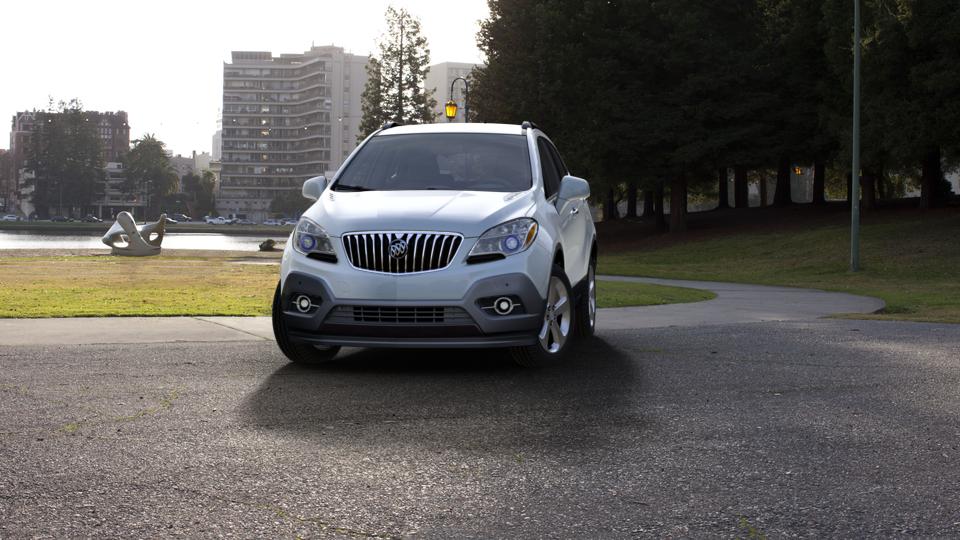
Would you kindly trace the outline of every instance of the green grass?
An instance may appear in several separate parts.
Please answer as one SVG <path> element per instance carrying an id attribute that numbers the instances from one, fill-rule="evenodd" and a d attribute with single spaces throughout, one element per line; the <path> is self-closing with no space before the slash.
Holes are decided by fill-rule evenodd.
<path id="1" fill-rule="evenodd" d="M 650 284 L 622 282 L 616 281 L 599 281 L 597 285 L 597 303 L 599 308 L 638 306 L 696 302 L 713 299 L 717 296 L 712 292 L 703 290 Z"/>
<path id="2" fill-rule="evenodd" d="M 926 216 L 912 214 L 907 218 L 892 216 L 871 217 L 862 227 L 861 273 L 849 273 L 849 229 L 847 225 L 819 225 L 806 229 L 764 233 L 733 233 L 718 237 L 690 241 L 650 250 L 600 254 L 598 272 L 608 274 L 739 282 L 816 288 L 879 297 L 888 304 L 880 314 L 849 316 L 861 318 L 960 323 L 960 212 L 945 209 Z"/>
<path id="3" fill-rule="evenodd" d="M 134 258 L 103 256 L 38 257 L 16 257 L 0 258 L 0 318 L 21 317 L 25 318 L 103 316 L 258 316 L 269 315 L 272 296 L 278 277 L 278 267 L 274 265 L 237 264 L 225 256 Z M 713 298 L 712 293 L 692 289 L 617 282 L 601 282 L 598 286 L 598 306 L 614 307 L 698 301 Z"/>
<path id="4" fill-rule="evenodd" d="M 277 266 L 237 264 L 224 259 L 177 258 L 173 257 L 147 258 L 103 257 L 34 257 L 0 258 L 0 317 L 155 316 L 195 315 L 267 315 L 277 277 Z"/>

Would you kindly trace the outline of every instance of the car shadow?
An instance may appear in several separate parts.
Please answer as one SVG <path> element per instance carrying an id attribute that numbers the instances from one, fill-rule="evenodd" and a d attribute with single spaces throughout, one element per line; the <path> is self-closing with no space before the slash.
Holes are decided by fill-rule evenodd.
<path id="1" fill-rule="evenodd" d="M 375 445 L 421 445 L 463 448 L 478 447 L 542 448 L 561 445 L 565 448 L 603 444 L 611 432 L 609 423 L 644 423 L 634 400 L 642 379 L 638 365 L 604 339 L 596 338 L 575 345 L 563 363 L 548 368 L 526 369 L 514 365 L 506 352 L 493 350 L 387 350 L 347 349 L 335 361 L 311 368 L 288 364 L 275 371 L 244 399 L 239 409 L 247 427 L 297 435 L 320 445 L 356 444 L 368 438 Z"/>

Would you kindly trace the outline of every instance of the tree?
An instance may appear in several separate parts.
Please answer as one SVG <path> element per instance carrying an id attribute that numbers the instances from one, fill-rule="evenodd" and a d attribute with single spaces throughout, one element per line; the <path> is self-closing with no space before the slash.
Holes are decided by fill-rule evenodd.
<path id="1" fill-rule="evenodd" d="M 156 213 L 163 197 L 172 193 L 177 189 L 178 177 L 170 162 L 164 143 L 151 134 L 146 134 L 140 139 L 134 141 L 133 147 L 125 158 L 125 168 L 126 178 L 121 188 L 124 193 L 131 194 L 145 191 L 147 198 L 147 209 Z"/>
<path id="2" fill-rule="evenodd" d="M 190 172 L 181 178 L 181 189 L 189 198 L 191 202 L 191 211 L 194 216 L 198 216 L 209 215 L 214 209 L 214 198 L 215 176 L 213 172 L 209 170 L 205 170 L 199 175 Z"/>
<path id="3" fill-rule="evenodd" d="M 367 67 L 368 79 L 362 98 L 363 117 L 361 121 L 361 136 L 365 137 L 385 122 L 391 120 L 404 124 L 433 122 L 436 101 L 424 88 L 424 80 L 429 69 L 430 53 L 426 37 L 422 35 L 420 21 L 405 9 L 397 9 L 391 6 L 385 12 L 387 30 L 378 41 L 379 54 L 372 58 Z"/>
<path id="4" fill-rule="evenodd" d="M 24 184 L 34 187 L 30 197 L 40 216 L 48 216 L 52 207 L 60 214 L 70 213 L 64 209 L 88 205 L 101 188 L 104 176 L 101 143 L 97 129 L 76 98 L 68 102 L 61 101 L 55 107 L 51 101 L 48 111 L 36 112 L 36 128 L 27 151 L 26 168 L 34 174 Z"/>
<path id="5" fill-rule="evenodd" d="M 361 105 L 362 115 L 357 138 L 358 143 L 381 127 L 390 116 L 384 108 L 384 93 L 381 61 L 375 58 L 371 58 L 365 67 L 368 77 L 361 98 Z"/>
<path id="6" fill-rule="evenodd" d="M 280 192 L 272 199 L 270 207 L 271 212 L 285 216 L 300 216 L 310 206 L 311 202 L 303 197 L 300 191 L 289 190 Z"/>

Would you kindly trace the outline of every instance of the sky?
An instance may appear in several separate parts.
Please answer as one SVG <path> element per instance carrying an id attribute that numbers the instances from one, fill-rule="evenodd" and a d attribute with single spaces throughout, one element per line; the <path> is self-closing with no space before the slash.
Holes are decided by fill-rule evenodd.
<path id="1" fill-rule="evenodd" d="M 222 65 L 234 50 L 261 50 L 275 53 L 301 53 L 313 45 L 338 45 L 355 54 L 370 54 L 384 28 L 383 14 L 389 4 L 405 8 L 420 19 L 431 50 L 431 62 L 481 62 L 483 58 L 475 43 L 480 21 L 489 15 L 486 0 L 324 0 L 302 1 L 273 0 L 193 1 L 171 0 L 156 2 L 97 0 L 76 1 L 4 1 L 4 23 L 0 29 L 3 82 L 0 86 L 0 114 L 6 127 L 0 137 L 0 148 L 9 148 L 9 121 L 17 111 L 46 108 L 50 96 L 58 101 L 79 98 L 86 110 L 128 111 L 132 140 L 148 132 L 163 140 L 174 154 L 189 155 L 192 150 L 209 152 L 222 100 Z"/>

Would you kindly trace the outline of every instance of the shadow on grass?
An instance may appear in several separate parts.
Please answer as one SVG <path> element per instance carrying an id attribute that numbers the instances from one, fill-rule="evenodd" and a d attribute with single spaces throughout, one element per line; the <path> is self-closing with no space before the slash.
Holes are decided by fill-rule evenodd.
<path id="1" fill-rule="evenodd" d="M 336 361 L 310 368 L 288 364 L 273 373 L 243 401 L 241 412 L 249 427 L 291 433 L 310 439 L 312 444 L 349 445 L 368 439 L 381 446 L 414 445 L 462 449 L 474 447 L 547 448 L 558 445 L 573 447 L 600 445 L 611 429 L 600 427 L 611 422 L 636 421 L 632 397 L 641 382 L 637 365 L 603 339 L 597 338 L 575 345 L 564 362 L 550 368 L 526 369 L 515 366 L 506 352 L 494 350 L 372 350 L 345 349 Z"/>

